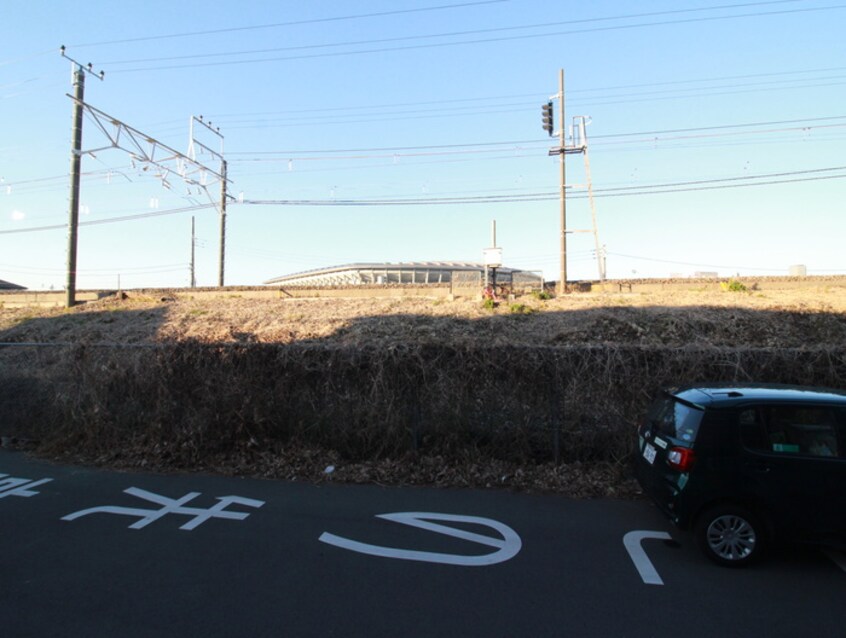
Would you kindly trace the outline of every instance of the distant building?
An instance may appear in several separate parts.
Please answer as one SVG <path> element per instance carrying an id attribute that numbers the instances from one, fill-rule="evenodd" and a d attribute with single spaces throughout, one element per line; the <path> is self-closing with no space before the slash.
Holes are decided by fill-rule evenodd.
<path id="1" fill-rule="evenodd" d="M 706 271 L 698 271 L 693 273 L 693 278 L 718 278 L 719 276 L 718 272 Z"/>
<path id="2" fill-rule="evenodd" d="M 796 277 L 803 277 L 807 276 L 807 267 L 801 264 L 799 265 L 793 265 L 789 266 L 789 276 Z"/>
<path id="3" fill-rule="evenodd" d="M 0 279 L 0 290 L 24 290 L 27 289 L 23 286 L 17 285 Z"/>
<path id="4" fill-rule="evenodd" d="M 467 262 L 410 262 L 408 263 L 357 263 L 324 268 L 285 275 L 265 281 L 264 284 L 279 284 L 289 286 L 319 287 L 330 286 L 365 286 L 395 284 L 447 284 L 460 281 L 463 283 L 482 282 L 486 267 L 482 264 Z M 544 281 L 538 273 L 499 266 L 496 270 L 497 283 L 540 287 Z"/>

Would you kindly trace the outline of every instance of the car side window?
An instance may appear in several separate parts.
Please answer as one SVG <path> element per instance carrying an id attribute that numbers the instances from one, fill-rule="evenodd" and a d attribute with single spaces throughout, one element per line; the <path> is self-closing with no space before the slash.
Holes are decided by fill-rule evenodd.
<path id="1" fill-rule="evenodd" d="M 749 408 L 741 411 L 738 416 L 738 421 L 740 430 L 741 440 L 744 446 L 749 449 L 759 451 L 772 451 L 771 444 L 768 436 L 765 430 L 759 409 L 755 408 Z"/>
<path id="2" fill-rule="evenodd" d="M 753 418 L 759 425 L 758 432 L 763 435 L 763 441 L 748 440 L 744 437 L 744 444 L 751 448 L 777 453 L 803 455 L 821 457 L 837 457 L 842 455 L 838 441 L 838 429 L 837 422 L 833 409 L 823 406 L 765 406 L 755 410 L 746 410 L 741 413 L 741 429 L 745 420 L 750 422 Z M 754 412 L 754 417 L 747 413 Z"/>

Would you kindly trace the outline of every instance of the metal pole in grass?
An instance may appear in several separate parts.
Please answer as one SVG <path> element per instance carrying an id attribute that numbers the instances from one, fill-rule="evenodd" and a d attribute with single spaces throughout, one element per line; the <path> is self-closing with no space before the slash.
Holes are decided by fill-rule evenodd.
<path id="1" fill-rule="evenodd" d="M 411 403 L 410 410 L 412 449 L 415 452 L 419 451 L 420 443 L 421 408 L 418 387 L 413 387 L 410 393 L 410 399 Z"/>
<path id="2" fill-rule="evenodd" d="M 553 455 L 554 462 L 556 466 L 560 464 L 561 458 L 560 442 L 561 434 L 561 424 L 564 414 L 563 403 L 561 399 L 560 389 L 555 372 L 555 366 L 547 376 L 549 388 L 548 394 L 550 409 L 550 418 L 552 423 Z"/>

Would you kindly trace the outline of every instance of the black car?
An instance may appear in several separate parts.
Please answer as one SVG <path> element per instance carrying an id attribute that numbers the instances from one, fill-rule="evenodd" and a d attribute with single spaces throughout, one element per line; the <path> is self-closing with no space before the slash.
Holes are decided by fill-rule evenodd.
<path id="1" fill-rule="evenodd" d="M 655 401 L 638 432 L 637 477 L 643 489 L 680 529 L 692 529 L 703 552 L 719 565 L 740 566 L 755 561 L 769 544 L 776 541 L 799 541 L 846 548 L 846 393 L 835 390 L 773 385 L 735 386 L 705 386 L 666 390 Z"/>

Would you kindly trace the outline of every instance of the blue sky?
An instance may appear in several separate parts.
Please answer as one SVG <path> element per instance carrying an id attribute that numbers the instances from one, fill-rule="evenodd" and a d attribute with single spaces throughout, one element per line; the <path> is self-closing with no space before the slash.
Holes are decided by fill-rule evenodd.
<path id="1" fill-rule="evenodd" d="M 105 81 L 87 78 L 85 103 L 186 154 L 190 117 L 202 115 L 223 133 L 232 197 L 227 216 L 226 285 L 252 285 L 283 274 L 354 261 L 481 260 L 495 218 L 506 266 L 543 271 L 549 280 L 558 276 L 558 160 L 546 153 L 555 144 L 541 128 L 541 105 L 558 89 L 558 69 L 565 69 L 567 123 L 575 115 L 589 116 L 589 149 L 599 231 L 610 277 L 655 277 L 715 270 L 722 276 L 785 274 L 791 264 L 806 264 L 809 274 L 844 274 L 846 97 L 845 4 L 821 1 L 742 2 L 694 1 L 596 2 L 405 0 L 357 2 L 169 3 L 154 1 L 123 6 L 94 0 L 81 7 L 58 2 L 5 0 L 0 30 L 0 278 L 35 289 L 64 287 L 72 105 L 71 64 L 58 53 L 62 44 L 71 58 L 105 72 Z M 197 223 L 196 270 L 198 286 L 217 283 L 218 216 L 209 199 L 170 174 L 167 189 L 153 167 L 133 166 L 126 151 L 108 148 L 83 157 L 77 288 L 188 285 L 192 215 Z M 567 157 L 569 229 L 591 226 L 582 155 Z M 592 235 L 569 234 L 569 279 L 598 276 Z M 107 144 L 89 117 L 85 120 L 83 149 L 97 149 Z"/>

